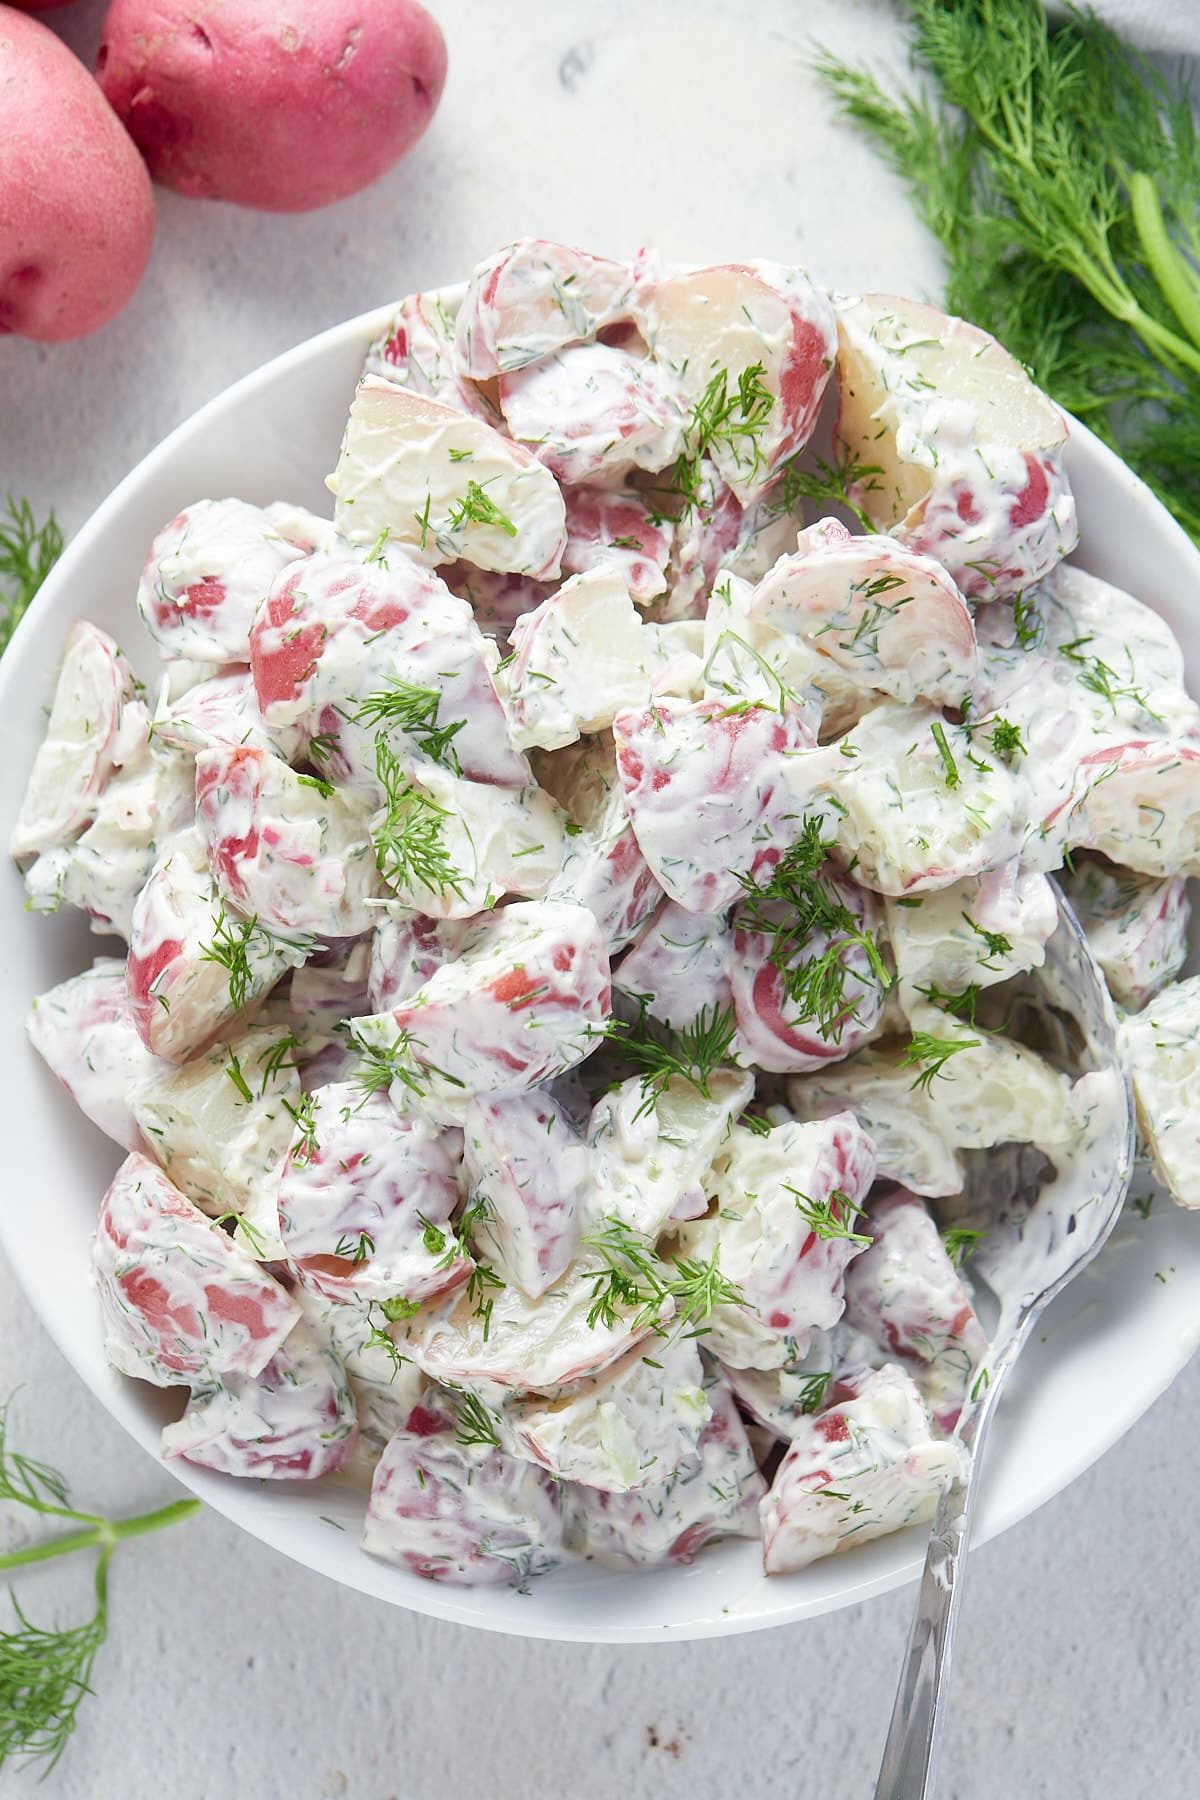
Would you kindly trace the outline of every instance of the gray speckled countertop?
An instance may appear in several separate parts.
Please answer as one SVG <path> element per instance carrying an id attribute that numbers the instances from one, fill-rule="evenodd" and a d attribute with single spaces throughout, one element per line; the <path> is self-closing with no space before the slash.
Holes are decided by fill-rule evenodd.
<path id="1" fill-rule="evenodd" d="M 160 195 L 158 244 L 148 278 L 128 311 L 99 337 L 59 348 L 0 342 L 0 481 L 76 527 L 121 475 L 173 425 L 235 377 L 306 335 L 411 288 L 458 277 L 499 241 L 529 231 L 622 253 L 647 240 L 689 259 L 752 253 L 802 261 L 830 284 L 936 292 L 939 265 L 894 183 L 860 143 L 831 124 L 801 58 L 810 37 L 899 68 L 903 49 L 884 0 L 758 0 L 752 10 L 698 0 L 429 0 L 449 38 L 451 75 L 438 119 L 415 155 L 370 192 L 321 214 L 273 219 Z M 912 1599 L 907 1592 L 761 1637 L 633 1650 L 502 1640 L 392 1610 L 312 1576 L 210 1515 L 175 1533 L 130 1547 L 114 1567 L 112 1631 L 73 1747 L 42 1793 L 80 1800 L 449 1800 L 480 1790 L 501 1800 L 744 1795 L 750 1800 L 857 1800 L 870 1792 Z M 1200 1369 L 1192 1367 L 1118 1446 L 1056 1501 L 977 1555 L 967 1596 L 943 1777 L 944 1800 L 1180 1800 L 1200 1792 L 1195 1676 L 1200 1647 L 1192 1542 L 1200 1463 Z M 0 1393 L 22 1383 L 16 1412 L 25 1446 L 65 1466 L 84 1501 L 130 1512 L 173 1491 L 65 1366 L 0 1263 Z M 65 1566 L 23 1580 L 21 1594 L 38 1615 L 86 1607 L 86 1571 Z M 94 50 L 104 5 L 84 0 L 53 19 L 85 57 Z M 1 1775 L 0 1794 L 36 1791 L 30 1778 Z"/>

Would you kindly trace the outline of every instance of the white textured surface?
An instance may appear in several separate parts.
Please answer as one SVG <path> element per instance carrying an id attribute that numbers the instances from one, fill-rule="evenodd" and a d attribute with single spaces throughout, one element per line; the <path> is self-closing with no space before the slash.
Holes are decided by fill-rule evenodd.
<path id="1" fill-rule="evenodd" d="M 148 278 L 130 309 L 100 337 L 56 349 L 0 342 L 0 482 L 77 525 L 120 475 L 170 427 L 237 375 L 320 327 L 415 286 L 452 278 L 504 238 L 529 230 L 620 253 L 647 239 L 682 257 L 755 253 L 800 259 L 830 283 L 936 292 L 937 257 L 866 148 L 830 124 L 799 59 L 809 37 L 899 68 L 900 41 L 888 6 L 868 0 L 757 0 L 751 24 L 704 0 L 434 0 L 451 48 L 450 84 L 431 135 L 407 163 L 368 194 L 306 219 L 272 219 L 160 196 L 158 245 Z M 585 1648 L 482 1637 L 385 1608 L 306 1574 L 211 1516 L 128 1548 L 115 1565 L 112 1631 L 73 1748 L 42 1791 L 71 1800 L 325 1800 L 454 1800 L 480 1786 L 496 1797 L 745 1794 L 847 1800 L 869 1794 L 911 1602 L 905 1593 L 776 1634 L 654 1649 Z M 1057 1501 L 978 1555 L 967 1595 L 942 1786 L 944 1800 L 1103 1800 L 1195 1794 L 1198 1751 L 1191 1692 L 1200 1637 L 1187 1556 L 1200 1458 L 1192 1422 L 1200 1384 L 1194 1367 L 1114 1451 Z M 0 1266 L 0 1393 L 23 1383 L 14 1418 L 22 1443 L 68 1469 L 81 1503 L 131 1512 L 172 1492 L 88 1395 L 40 1331 L 7 1270 Z M 24 1577 L 20 1593 L 36 1616 L 83 1612 L 87 1572 L 67 1566 Z M 104 6 L 88 0 L 54 21 L 90 57 Z M 0 1774 L 0 1794 L 33 1791 L 29 1779 Z M 8 1192 L 0 1204 L 37 1206 L 37 1195 Z"/>

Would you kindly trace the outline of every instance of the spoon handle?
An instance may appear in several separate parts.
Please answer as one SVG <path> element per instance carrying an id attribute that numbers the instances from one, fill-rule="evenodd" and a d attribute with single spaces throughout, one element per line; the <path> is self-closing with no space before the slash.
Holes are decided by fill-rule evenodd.
<path id="1" fill-rule="evenodd" d="M 1026 1313 L 990 1365 L 988 1385 L 961 1429 L 961 1440 L 971 1456 L 965 1474 L 954 1477 L 941 1494 L 936 1511 L 900 1680 L 875 1791 L 875 1800 L 927 1800 L 933 1793 L 944 1722 L 953 1635 L 959 1609 L 977 1487 L 976 1476 L 988 1428 L 1003 1382 L 1033 1322 L 1034 1312 Z"/>

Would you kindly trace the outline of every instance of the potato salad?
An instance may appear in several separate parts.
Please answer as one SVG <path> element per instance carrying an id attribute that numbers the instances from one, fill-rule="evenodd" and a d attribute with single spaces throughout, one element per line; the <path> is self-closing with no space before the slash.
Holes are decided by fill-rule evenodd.
<path id="1" fill-rule="evenodd" d="M 756 1537 L 772 1578 L 928 1516 L 964 1456 L 955 1428 L 985 1379 L 988 1349 L 961 1196 L 973 1153 L 1030 1144 L 1053 1166 L 1082 1143 L 1090 1103 L 1016 1004 L 1055 929 L 1057 871 L 1122 1009 L 1146 1140 L 1175 1198 L 1200 1206 L 1200 982 L 1183 982 L 1188 876 L 1200 873 L 1200 720 L 1173 636 L 1150 607 L 1077 568 L 1063 416 L 982 331 L 902 298 L 828 294 L 797 267 L 765 261 L 680 269 L 527 239 L 499 250 L 458 287 L 408 297 L 368 350 L 320 517 L 285 501 L 199 496 L 161 527 L 132 598 L 160 667 L 82 619 L 73 626 L 11 844 L 35 911 L 83 910 L 105 942 L 93 965 L 33 1002 L 28 1035 L 50 1070 L 125 1158 L 98 1204 L 93 1271 L 108 1358 L 123 1375 L 181 1392 L 162 1452 L 232 1477 L 359 1484 L 367 1552 L 436 1582 L 521 1586 L 575 1557 L 623 1570 L 688 1561 L 714 1539 Z"/>

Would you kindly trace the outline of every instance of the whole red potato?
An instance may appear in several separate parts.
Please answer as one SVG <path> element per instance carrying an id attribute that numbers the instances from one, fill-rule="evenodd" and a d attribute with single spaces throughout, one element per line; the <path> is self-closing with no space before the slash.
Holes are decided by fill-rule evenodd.
<path id="1" fill-rule="evenodd" d="M 48 28 L 5 5 L 0 5 L 0 331 L 49 342 L 79 337 L 107 323 L 132 296 L 149 258 L 155 228 L 152 189 L 141 157 L 84 66 Z"/>
<path id="2" fill-rule="evenodd" d="M 446 46 L 435 20 L 414 0 L 114 0 L 106 19 L 96 69 L 102 89 L 141 150 L 155 180 L 186 195 L 215 198 L 267 211 L 305 211 L 336 201 L 370 184 L 397 161 L 421 136 L 438 103 L 446 74 Z"/>

